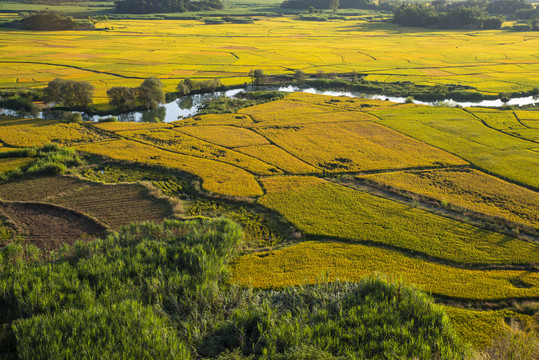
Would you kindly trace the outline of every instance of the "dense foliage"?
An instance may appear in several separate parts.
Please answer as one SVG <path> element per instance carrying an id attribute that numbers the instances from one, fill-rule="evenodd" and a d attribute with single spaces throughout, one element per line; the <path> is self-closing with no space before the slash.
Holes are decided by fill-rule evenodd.
<path id="1" fill-rule="evenodd" d="M 94 86 L 86 81 L 64 80 L 66 79 L 57 78 L 49 82 L 44 90 L 45 100 L 49 102 L 52 102 L 69 107 L 77 106 L 82 107 L 86 106 L 92 103 L 93 97 Z"/>
<path id="2" fill-rule="evenodd" d="M 93 29 L 93 24 L 86 21 L 77 21 L 70 17 L 66 17 L 53 12 L 45 11 L 26 17 L 19 21 L 8 23 L 4 26 L 17 27 L 27 30 L 48 31 L 64 30 L 87 29 Z"/>
<path id="3" fill-rule="evenodd" d="M 393 22 L 401 25 L 408 26 L 433 27 L 444 29 L 499 29 L 505 20 L 503 17 L 489 17 L 487 12 L 477 7 L 466 7 L 462 6 L 445 12 L 438 12 L 435 7 L 425 4 L 413 3 L 415 4 L 404 4 L 398 7 L 394 11 Z"/>
<path id="4" fill-rule="evenodd" d="M 418 3 L 408 4 L 402 4 L 394 9 L 394 15 L 393 22 L 405 26 L 412 26 L 431 27 L 443 29 L 498 29 L 502 26 L 506 16 L 512 19 L 520 19 L 529 20 L 539 18 L 539 9 L 525 0 L 505 0 L 485 1 L 469 0 L 462 2 L 448 2 L 444 0 L 438 0 L 428 4 L 422 4 Z M 534 24 L 517 24 L 516 30 L 532 30 Z M 523 29 L 517 27 L 525 25 Z"/>
<path id="5" fill-rule="evenodd" d="M 208 10 L 223 9 L 223 4 L 218 0 L 203 0 L 199 1 L 181 0 L 115 0 L 116 10 L 121 13 L 152 13 L 196 11 L 203 10 Z"/>
<path id="6" fill-rule="evenodd" d="M 0 251 L 0 302 L 3 308 L 2 322 L 13 324 L 11 329 L 2 327 L 0 350 L 10 350 L 22 359 L 75 358 L 90 357 L 125 358 L 129 354 L 136 354 L 138 358 L 188 359 L 191 354 L 208 358 L 233 359 L 303 359 L 388 358 L 392 357 L 429 359 L 433 358 L 450 359 L 461 356 L 464 350 L 443 312 L 424 294 L 400 283 L 391 283 L 379 277 L 367 278 L 356 284 L 323 284 L 315 286 L 290 288 L 282 291 L 255 292 L 226 285 L 227 263 L 236 252 L 241 242 L 241 230 L 237 225 L 225 220 L 202 220 L 189 222 L 167 221 L 160 225 L 149 223 L 132 225 L 105 239 L 63 248 L 51 255 L 54 262 L 42 262 L 37 248 L 11 244 Z"/>
<path id="7" fill-rule="evenodd" d="M 116 107 L 121 111 L 127 111 L 132 110 L 138 107 L 145 109 L 156 109 L 160 103 L 165 102 L 165 95 L 162 82 L 158 79 L 154 77 L 149 77 L 143 81 L 143 82 L 139 87 L 133 88 L 124 87 L 124 86 L 110 88 L 107 92 L 110 104 Z"/>
<path id="8" fill-rule="evenodd" d="M 336 7 L 343 9 L 353 8 L 358 9 L 372 9 L 376 7 L 372 0 L 342 0 L 335 2 L 335 0 L 285 0 L 280 6 L 281 8 L 300 9 L 307 9 L 311 7 L 318 9 L 332 9 Z"/>

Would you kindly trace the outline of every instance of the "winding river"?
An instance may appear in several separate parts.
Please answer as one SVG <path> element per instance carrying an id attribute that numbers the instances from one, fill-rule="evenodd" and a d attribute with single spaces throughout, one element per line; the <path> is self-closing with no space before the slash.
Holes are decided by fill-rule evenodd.
<path id="1" fill-rule="evenodd" d="M 236 89 L 204 94 L 196 94 L 182 97 L 168 103 L 163 104 L 156 109 L 145 111 L 134 111 L 116 115 L 119 121 L 144 122 L 170 122 L 190 117 L 196 114 L 199 110 L 203 103 L 209 100 L 223 96 L 230 98 L 241 92 L 247 92 L 252 90 L 247 89 Z M 300 92 L 313 93 L 334 96 L 360 97 L 365 98 L 387 100 L 394 102 L 401 103 L 405 102 L 406 98 L 346 91 L 336 91 L 318 90 L 314 88 L 302 88 L 290 85 L 285 87 L 276 87 L 264 88 L 265 91 Z M 514 98 L 505 103 L 499 99 L 495 100 L 484 100 L 476 102 L 460 102 L 447 99 L 442 102 L 449 106 L 456 106 L 469 107 L 473 106 L 490 107 L 499 107 L 503 105 L 516 105 L 520 106 L 534 104 L 539 104 L 539 97 L 529 96 L 528 97 Z M 83 119 L 89 121 L 98 121 L 111 116 L 88 115 L 82 112 Z M 17 116 L 17 112 L 12 110 L 0 109 L 0 115 L 12 115 Z M 425 105 L 439 105 L 441 102 L 426 102 L 414 100 L 414 103 Z M 48 117 L 46 113 L 39 116 L 41 117 Z"/>

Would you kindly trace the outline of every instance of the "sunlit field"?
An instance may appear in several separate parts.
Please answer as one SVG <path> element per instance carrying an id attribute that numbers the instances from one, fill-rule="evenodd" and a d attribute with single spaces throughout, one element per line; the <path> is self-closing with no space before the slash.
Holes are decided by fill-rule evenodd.
<path id="1" fill-rule="evenodd" d="M 389 23 L 373 23 L 362 20 L 315 22 L 300 21 L 293 17 L 260 18 L 253 24 L 206 25 L 201 21 L 159 20 L 128 20 L 99 23 L 96 31 L 35 32 L 7 29 L 0 34 L 0 88 L 7 89 L 41 87 L 56 77 L 89 81 L 96 87 L 95 102 L 106 103 L 106 89 L 115 86 L 136 86 L 147 76 L 157 76 L 164 82 L 166 91 L 172 91 L 180 80 L 187 77 L 195 79 L 220 78 L 225 85 L 242 84 L 249 81 L 248 73 L 253 69 L 261 69 L 268 74 L 290 74 L 298 68 L 313 75 L 318 72 L 357 73 L 367 74 L 366 79 L 386 82 L 411 81 L 417 84 L 459 84 L 472 86 L 485 93 L 492 94 L 509 91 L 530 90 L 538 85 L 539 61 L 536 55 L 539 47 L 539 34 L 533 32 L 491 31 L 436 31 L 425 29 L 397 27 Z"/>

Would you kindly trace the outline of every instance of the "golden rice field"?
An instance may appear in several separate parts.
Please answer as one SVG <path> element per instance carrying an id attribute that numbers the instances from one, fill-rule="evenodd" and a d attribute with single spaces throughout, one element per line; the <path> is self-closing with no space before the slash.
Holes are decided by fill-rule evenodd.
<path id="1" fill-rule="evenodd" d="M 357 281 L 368 274 L 379 273 L 389 274 L 397 279 L 402 279 L 415 284 L 425 291 L 438 295 L 463 299 L 494 300 L 508 298 L 526 298 L 539 296 L 539 274 L 535 272 L 502 270 L 472 270 L 456 268 L 406 256 L 396 251 L 371 247 L 363 245 L 329 241 L 308 241 L 277 250 L 249 254 L 238 259 L 233 266 L 233 275 L 230 280 L 231 283 L 252 285 L 257 288 L 281 288 L 286 286 L 317 282 L 326 279 L 330 280 Z"/>
<path id="2" fill-rule="evenodd" d="M 372 181 L 432 198 L 444 203 L 456 205 L 482 213 L 539 228 L 539 194 L 536 192 L 475 170 L 469 169 L 462 170 L 435 170 L 411 172 L 395 172 L 361 176 L 358 178 Z"/>
<path id="3" fill-rule="evenodd" d="M 459 336 L 464 340 L 472 344 L 475 349 L 483 349 L 491 345 L 492 341 L 498 337 L 503 335 L 503 332 L 509 330 L 511 321 L 516 321 L 519 325 L 524 327 L 529 324 L 532 324 L 534 320 L 531 316 L 525 315 L 512 310 L 480 311 L 442 305 L 443 309 L 449 317 Z"/>
<path id="4" fill-rule="evenodd" d="M 539 187 L 539 179 L 536 175 L 539 164 L 539 159 L 536 152 L 537 142 L 532 139 L 517 137 L 486 126 L 482 121 L 464 109 L 439 107 L 415 106 L 400 107 L 395 106 L 391 108 L 369 110 L 370 113 L 375 115 L 379 118 L 376 122 L 431 145 L 447 151 L 464 159 L 484 170 L 522 184 L 537 188 Z"/>
<path id="5" fill-rule="evenodd" d="M 230 164 L 252 172 L 259 175 L 268 175 L 282 173 L 273 166 L 251 157 L 226 148 L 208 142 L 180 132 L 166 129 L 154 129 L 150 130 L 129 131 L 117 132 L 121 136 L 146 143 L 164 149 L 183 154 L 205 159 L 216 160 L 220 162 Z"/>
<path id="6" fill-rule="evenodd" d="M 57 77 L 89 81 L 96 86 L 95 102 L 106 103 L 106 89 L 115 86 L 137 86 L 144 77 L 157 76 L 164 82 L 166 91 L 172 91 L 180 79 L 188 77 L 196 79 L 221 78 L 224 84 L 242 84 L 250 80 L 247 75 L 253 69 L 261 69 L 270 74 L 290 73 L 297 68 L 309 73 L 324 72 L 355 72 L 367 74 L 366 80 L 389 81 L 411 81 L 418 84 L 459 84 L 472 86 L 485 93 L 496 94 L 503 91 L 529 90 L 538 85 L 539 61 L 536 56 L 539 45 L 539 35 L 535 32 L 515 32 L 502 30 L 482 31 L 469 30 L 447 31 L 398 27 L 388 23 L 370 23 L 363 20 L 315 22 L 300 21 L 287 16 L 272 18 L 260 18 L 253 24 L 204 25 L 203 21 L 155 20 L 121 20 L 99 24 L 100 31 L 61 31 L 40 33 L 16 30 L 4 31 L 0 34 L 0 88 L 7 89 L 44 86 L 47 82 Z M 115 30 L 103 30 L 106 25 Z"/>
<path id="7" fill-rule="evenodd" d="M 199 139 L 221 146 L 229 148 L 246 147 L 255 147 L 269 144 L 269 140 L 250 130 L 231 126 L 185 126 L 174 130 L 178 131 Z"/>
<path id="8" fill-rule="evenodd" d="M 350 172 L 434 166 L 465 165 L 469 163 L 455 156 L 370 121 L 314 124 L 283 127 L 277 126 L 257 129 L 258 132 L 286 151 L 309 164 L 327 171 L 340 172 L 346 171 Z"/>
<path id="9" fill-rule="evenodd" d="M 235 196 L 254 196 L 261 195 L 262 191 L 254 176 L 240 168 L 220 162 L 171 152 L 159 149 L 152 146 L 128 140 L 111 141 L 77 146 L 78 150 L 122 161 L 175 169 L 198 176 L 202 181 L 202 188 L 213 193 Z"/>
<path id="10" fill-rule="evenodd" d="M 76 144 L 97 142 L 108 139 L 106 136 L 99 134 L 90 128 L 80 123 L 69 123 L 53 120 L 31 119 L 16 119 L 0 116 L 0 140 L 6 144 L 16 147 L 24 147 L 41 146 L 47 143 L 57 143 L 62 145 L 71 146 Z"/>
<path id="11" fill-rule="evenodd" d="M 424 254 L 431 257 L 463 264 L 526 264 L 539 260 L 539 245 L 477 228 L 473 226 L 426 212 L 416 208 L 385 199 L 360 191 L 312 177 L 272 177 L 261 180 L 266 194 L 259 199 L 259 203 L 278 212 L 297 227 L 301 232 L 319 237 L 327 236 L 353 240 L 359 242 L 389 245 L 405 251 Z"/>

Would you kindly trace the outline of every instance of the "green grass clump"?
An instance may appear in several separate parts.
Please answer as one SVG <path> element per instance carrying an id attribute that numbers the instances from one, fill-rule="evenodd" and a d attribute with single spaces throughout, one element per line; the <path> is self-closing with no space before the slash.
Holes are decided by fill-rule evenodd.
<path id="1" fill-rule="evenodd" d="M 135 301 L 130 300 L 109 306 L 98 305 L 86 310 L 70 309 L 54 315 L 39 315 L 26 320 L 19 320 L 13 325 L 17 342 L 18 354 L 21 359 L 31 359 L 74 358 L 78 359 L 89 358 L 124 359 L 132 358 L 157 359 L 190 359 L 190 354 L 186 344 L 179 340 L 178 336 L 164 317 L 157 315 L 151 307 L 145 306 Z"/>
<path id="2" fill-rule="evenodd" d="M 0 249 L 0 302 L 3 310 L 0 314 L 0 354 L 22 359 L 91 358 L 188 359 L 192 356 L 210 359 L 381 359 L 388 358 L 451 359 L 460 357 L 467 350 L 458 339 L 442 309 L 433 303 L 431 298 L 412 287 L 387 281 L 379 276 L 366 278 L 357 283 L 327 283 L 291 288 L 280 291 L 255 291 L 227 285 L 228 261 L 235 255 L 242 240 L 240 227 L 229 220 L 167 221 L 160 225 L 150 223 L 134 224 L 107 238 L 63 248 L 49 255 L 52 261 L 45 262 L 36 247 L 12 244 Z"/>
<path id="3" fill-rule="evenodd" d="M 63 174 L 68 168 L 82 165 L 83 161 L 74 149 L 62 147 L 56 144 L 46 144 L 41 147 L 28 148 L 24 148 L 0 153 L 0 158 L 12 158 L 16 157 L 29 158 L 33 158 L 33 161 L 27 161 L 24 165 L 12 170 L 0 174 L 0 180 L 6 180 L 11 179 L 25 175 L 52 175 Z"/>
<path id="4" fill-rule="evenodd" d="M 265 293 L 261 304 L 240 314 L 236 322 L 239 327 L 251 329 L 256 337 L 249 339 L 249 332 L 243 335 L 250 341 L 246 344 L 253 353 L 264 354 L 261 358 L 280 359 L 417 359 L 449 359 L 462 358 L 465 350 L 454 331 L 449 320 L 441 308 L 434 304 L 431 298 L 415 289 L 400 282 L 390 282 L 379 275 L 363 278 L 359 283 L 322 283 L 317 285 L 287 288 L 282 291 L 272 291 Z"/>

